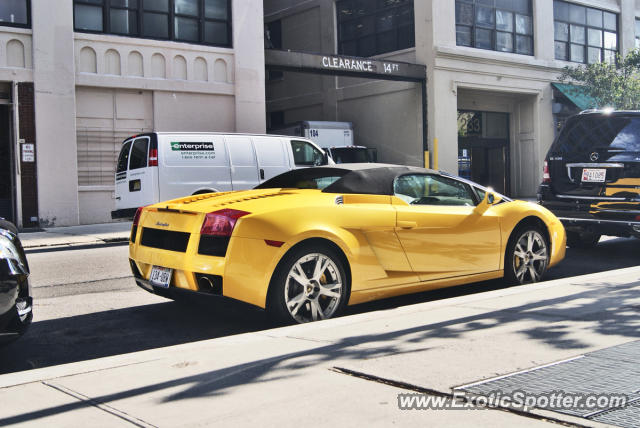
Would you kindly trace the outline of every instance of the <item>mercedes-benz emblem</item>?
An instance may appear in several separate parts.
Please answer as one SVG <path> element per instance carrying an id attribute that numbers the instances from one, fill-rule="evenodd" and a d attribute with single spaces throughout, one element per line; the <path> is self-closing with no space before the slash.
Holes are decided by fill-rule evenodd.
<path id="1" fill-rule="evenodd" d="M 599 154 L 596 152 L 592 152 L 590 155 L 590 160 L 594 162 L 598 160 L 599 158 Z"/>

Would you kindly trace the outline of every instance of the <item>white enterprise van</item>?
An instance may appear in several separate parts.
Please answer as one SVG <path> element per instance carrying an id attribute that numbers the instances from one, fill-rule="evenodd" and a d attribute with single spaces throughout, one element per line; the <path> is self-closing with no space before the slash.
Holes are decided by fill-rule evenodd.
<path id="1" fill-rule="evenodd" d="M 216 133 L 181 133 L 153 132 L 132 136 L 124 141 L 118 159 L 115 176 L 116 210 L 111 212 L 112 218 L 132 218 L 137 208 L 162 201 L 190 195 L 214 192 L 249 189 L 281 173 L 292 169 L 333 163 L 321 148 L 308 139 L 288 136 Z"/>

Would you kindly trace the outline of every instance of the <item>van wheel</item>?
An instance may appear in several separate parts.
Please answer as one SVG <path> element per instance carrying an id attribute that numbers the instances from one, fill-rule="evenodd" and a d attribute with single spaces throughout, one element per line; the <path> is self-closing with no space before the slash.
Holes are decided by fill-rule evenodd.
<path id="1" fill-rule="evenodd" d="M 513 232 L 506 249 L 504 270 L 505 274 L 505 279 L 510 283 L 515 283 L 522 284 L 530 282 L 537 282 L 541 280 L 547 268 L 549 259 L 549 246 L 544 236 L 544 233 L 535 226 L 528 225 L 524 225 Z"/>
<path id="2" fill-rule="evenodd" d="M 581 249 L 591 248 L 595 247 L 599 241 L 601 235 L 590 232 L 584 232 L 566 231 L 567 239 L 567 245 L 571 248 L 583 248 Z"/>
<path id="3" fill-rule="evenodd" d="M 340 313 L 344 308 L 349 298 L 348 294 L 350 289 L 344 267 L 339 257 L 331 247 L 324 245 L 305 245 L 286 255 L 275 272 L 272 280 L 267 309 L 270 315 L 279 321 L 289 324 L 293 322 L 302 323 L 331 318 Z"/>

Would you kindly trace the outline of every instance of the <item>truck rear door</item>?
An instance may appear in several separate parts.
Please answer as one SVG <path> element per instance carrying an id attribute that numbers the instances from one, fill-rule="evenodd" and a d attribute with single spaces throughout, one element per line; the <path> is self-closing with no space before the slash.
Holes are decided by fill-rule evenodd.
<path id="1" fill-rule="evenodd" d="M 157 164 L 157 151 L 154 151 L 151 146 L 151 138 L 148 136 L 141 136 L 125 142 L 119 156 L 116 175 L 116 209 L 135 208 L 148 205 L 157 202 L 157 182 L 155 169 Z"/>
<path id="2" fill-rule="evenodd" d="M 124 142 L 119 155 L 116 168 L 115 182 L 116 206 L 116 210 L 127 209 L 125 208 L 133 208 L 127 205 L 128 197 L 128 168 L 129 158 L 132 142 L 133 144 L 133 139 Z"/>

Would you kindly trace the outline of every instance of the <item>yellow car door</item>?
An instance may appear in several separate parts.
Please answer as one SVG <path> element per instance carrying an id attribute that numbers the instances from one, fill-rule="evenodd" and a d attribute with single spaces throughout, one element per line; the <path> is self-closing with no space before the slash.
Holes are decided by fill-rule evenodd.
<path id="1" fill-rule="evenodd" d="M 490 209 L 481 214 L 475 208 L 477 199 L 469 185 L 455 179 L 434 174 L 409 174 L 397 178 L 394 184 L 394 195 L 409 204 L 396 204 L 397 216 L 396 232 L 411 265 L 421 281 L 425 281 L 481 273 L 499 270 L 501 246 L 500 219 Z"/>

